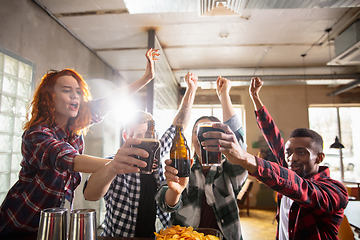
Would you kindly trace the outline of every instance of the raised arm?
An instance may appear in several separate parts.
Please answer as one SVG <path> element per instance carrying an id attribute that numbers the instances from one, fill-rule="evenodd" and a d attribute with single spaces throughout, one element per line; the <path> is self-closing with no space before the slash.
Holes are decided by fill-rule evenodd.
<path id="1" fill-rule="evenodd" d="M 195 93 L 197 89 L 198 85 L 198 81 L 197 83 L 198 77 L 193 73 L 187 73 L 185 76 L 185 81 L 187 85 L 187 88 L 177 113 L 173 121 L 174 126 L 178 125 L 182 125 L 184 129 L 185 129 L 189 122 L 191 114 L 191 110 L 194 102 L 195 97 Z"/>
<path id="2" fill-rule="evenodd" d="M 249 93 L 254 105 L 257 123 L 270 149 L 276 158 L 277 162 L 283 166 L 287 166 L 284 156 L 284 149 L 285 145 L 281 133 L 271 116 L 262 102 L 259 96 L 259 92 L 263 85 L 263 81 L 257 77 L 253 77 L 250 84 L 249 89 Z"/>
<path id="3" fill-rule="evenodd" d="M 103 110 L 102 114 L 106 114 L 109 111 L 116 107 L 119 102 L 123 102 L 126 99 L 130 97 L 150 82 L 154 78 L 155 74 L 154 65 L 154 61 L 156 61 L 158 56 L 159 56 L 158 49 L 151 49 L 147 50 L 145 55 L 147 60 L 147 64 L 145 72 L 143 76 L 139 79 L 123 87 L 118 88 L 112 91 L 104 97 L 103 103 L 101 107 Z"/>
<path id="4" fill-rule="evenodd" d="M 223 77 L 219 76 L 216 82 L 217 87 L 216 92 L 217 90 L 217 94 L 221 103 L 223 115 L 223 122 L 225 122 L 235 115 L 235 113 L 231 100 L 229 93 L 231 88 L 231 81 Z"/>

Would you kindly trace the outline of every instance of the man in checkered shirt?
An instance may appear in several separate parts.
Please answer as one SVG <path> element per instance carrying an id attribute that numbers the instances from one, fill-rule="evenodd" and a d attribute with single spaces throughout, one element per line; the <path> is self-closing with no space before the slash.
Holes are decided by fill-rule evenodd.
<path id="1" fill-rule="evenodd" d="M 176 116 L 175 117 L 172 124 L 163 135 L 160 140 L 160 151 L 157 152 L 158 168 L 151 174 L 141 174 L 138 172 L 127 174 L 114 174 L 112 170 L 105 166 L 91 175 L 84 185 L 84 196 L 86 200 L 95 201 L 104 196 L 106 208 L 106 212 L 104 224 L 104 231 L 102 235 L 106 236 L 141 237 L 154 238 L 156 216 L 158 217 L 164 227 L 167 227 L 170 217 L 169 213 L 164 212 L 159 209 L 155 200 L 155 196 L 157 189 L 165 180 L 161 160 L 164 155 L 169 152 L 175 132 L 175 125 L 181 125 L 185 128 L 189 121 L 197 87 L 197 76 L 192 73 L 188 73 L 185 77 L 187 88 Z M 151 115 L 142 111 L 137 114 L 137 120 L 125 126 L 123 137 L 126 141 L 124 145 L 118 150 L 122 153 L 119 155 L 125 159 L 130 158 L 134 155 L 141 155 L 135 153 L 129 142 L 135 139 L 130 139 L 135 130 L 142 130 L 145 132 L 147 128 L 147 122 L 153 119 Z M 134 168 L 137 166 L 130 166 L 125 164 L 118 167 L 120 168 Z"/>

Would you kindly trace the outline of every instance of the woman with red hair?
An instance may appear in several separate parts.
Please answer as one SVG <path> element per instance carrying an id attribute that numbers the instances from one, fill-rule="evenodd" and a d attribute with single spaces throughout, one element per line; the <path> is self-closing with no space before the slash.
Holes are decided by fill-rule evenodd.
<path id="1" fill-rule="evenodd" d="M 5 237 L 12 238 L 16 236 L 26 237 L 37 232 L 39 223 L 41 210 L 56 207 L 63 207 L 66 199 L 72 204 L 74 191 L 81 181 L 81 176 L 79 172 L 92 173 L 106 164 L 112 164 L 114 170 L 123 173 L 129 173 L 134 172 L 133 165 L 144 167 L 144 162 L 131 157 L 125 163 L 115 156 L 113 161 L 83 154 L 84 148 L 83 136 L 92 124 L 100 122 L 105 115 L 119 102 L 119 97 L 130 96 L 139 90 L 154 78 L 154 61 L 159 54 L 157 49 L 149 49 L 145 55 L 148 61 L 145 73 L 140 79 L 124 87 L 116 89 L 103 98 L 91 101 L 91 96 L 85 81 L 77 72 L 71 69 L 66 69 L 59 71 L 50 71 L 45 75 L 37 88 L 29 108 L 31 112 L 31 117 L 25 124 L 22 139 L 22 152 L 23 158 L 18 180 L 9 191 L 0 208 L 0 239 Z"/>

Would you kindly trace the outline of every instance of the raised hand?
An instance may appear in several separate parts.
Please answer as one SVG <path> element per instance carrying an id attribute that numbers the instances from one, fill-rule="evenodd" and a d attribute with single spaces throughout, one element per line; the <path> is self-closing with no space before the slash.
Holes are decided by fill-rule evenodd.
<path id="1" fill-rule="evenodd" d="M 259 96 L 259 92 L 263 85 L 263 81 L 259 78 L 257 77 L 253 77 L 251 80 L 251 82 L 249 88 L 249 92 L 251 97 L 257 97 Z"/>
<path id="2" fill-rule="evenodd" d="M 145 73 L 145 76 L 150 79 L 153 79 L 155 75 L 154 65 L 154 61 L 158 60 L 157 57 L 160 56 L 159 51 L 158 49 L 154 49 L 150 48 L 151 49 L 148 49 L 145 55 L 148 62 Z"/>
<path id="3" fill-rule="evenodd" d="M 198 76 L 196 74 L 192 73 L 190 73 L 190 72 L 186 74 L 184 78 L 187 85 L 190 90 L 196 90 L 198 86 Z"/>
<path id="4" fill-rule="evenodd" d="M 216 82 L 216 87 L 217 85 L 216 91 L 219 98 L 221 98 L 222 95 L 226 94 L 228 95 L 230 91 L 231 87 L 231 81 L 223 77 L 219 76 Z"/>

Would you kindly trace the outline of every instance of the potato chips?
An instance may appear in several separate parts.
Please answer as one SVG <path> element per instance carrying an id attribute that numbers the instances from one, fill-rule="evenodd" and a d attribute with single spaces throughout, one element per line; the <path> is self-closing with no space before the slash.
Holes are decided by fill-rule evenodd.
<path id="1" fill-rule="evenodd" d="M 180 225 L 175 225 L 177 226 L 172 226 L 165 229 L 161 229 L 159 233 L 154 233 L 156 237 L 156 240 L 175 240 L 173 239 L 182 240 L 219 240 L 219 238 L 213 235 L 206 235 L 205 237 L 204 233 L 200 233 L 194 230 L 193 231 L 193 227 L 180 227 Z"/>

